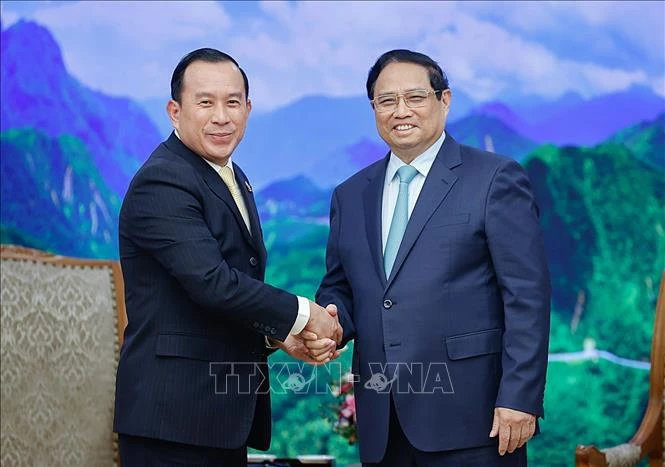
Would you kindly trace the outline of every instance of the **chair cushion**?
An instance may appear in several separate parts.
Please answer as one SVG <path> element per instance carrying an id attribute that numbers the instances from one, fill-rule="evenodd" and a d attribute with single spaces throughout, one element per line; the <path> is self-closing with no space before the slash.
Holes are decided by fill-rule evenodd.
<path id="1" fill-rule="evenodd" d="M 640 447 L 634 444 L 626 443 L 611 448 L 600 450 L 605 454 L 608 467 L 630 467 L 634 466 L 639 462 L 641 451 Z"/>

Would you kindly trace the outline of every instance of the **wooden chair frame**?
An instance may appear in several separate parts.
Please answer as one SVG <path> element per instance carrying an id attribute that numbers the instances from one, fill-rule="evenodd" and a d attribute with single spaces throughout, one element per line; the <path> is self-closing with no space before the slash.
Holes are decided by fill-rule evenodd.
<path id="1" fill-rule="evenodd" d="M 665 398 L 664 386 L 665 376 L 665 273 L 663 273 L 657 303 L 651 354 L 650 383 L 648 405 L 638 430 L 628 443 L 628 446 L 634 446 L 640 450 L 640 459 L 648 457 L 650 467 L 663 467 L 663 430 Z M 606 454 L 592 445 L 578 445 L 576 449 L 576 467 L 604 467 L 609 465 Z"/>

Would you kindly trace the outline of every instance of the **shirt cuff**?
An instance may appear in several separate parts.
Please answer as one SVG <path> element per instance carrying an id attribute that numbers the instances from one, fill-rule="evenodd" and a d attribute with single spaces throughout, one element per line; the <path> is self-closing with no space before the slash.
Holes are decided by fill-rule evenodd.
<path id="1" fill-rule="evenodd" d="M 265 346 L 266 349 L 275 350 L 273 349 L 278 349 L 279 347 L 275 345 L 273 345 L 268 337 L 264 336 Z"/>
<path id="2" fill-rule="evenodd" d="M 297 296 L 298 302 L 298 315 L 290 332 L 291 335 L 295 335 L 300 334 L 307 324 L 309 320 L 310 316 L 310 309 L 309 300 L 303 297 Z"/>

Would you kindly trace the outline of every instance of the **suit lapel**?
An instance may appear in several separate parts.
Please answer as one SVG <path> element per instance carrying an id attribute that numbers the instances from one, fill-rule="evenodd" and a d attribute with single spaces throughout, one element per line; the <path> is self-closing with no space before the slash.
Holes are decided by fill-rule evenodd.
<path id="1" fill-rule="evenodd" d="M 438 153 L 425 181 L 408 223 L 389 278 L 385 287 L 390 286 L 430 217 L 443 201 L 457 180 L 457 176 L 450 169 L 461 164 L 461 157 L 458 144 L 447 134 L 444 142 Z"/>
<path id="2" fill-rule="evenodd" d="M 239 225 L 244 237 L 251 245 L 255 245 L 254 240 L 250 234 L 239 210 L 236 203 L 231 194 L 228 188 L 217 172 L 213 168 L 206 164 L 209 170 L 206 170 L 203 175 L 205 182 L 214 193 L 225 202 L 235 217 L 236 221 Z M 246 200 L 246 205 L 249 210 L 249 204 Z"/>
<path id="3" fill-rule="evenodd" d="M 259 215 L 254 198 L 250 183 L 242 170 L 234 163 L 234 170 L 239 189 L 241 193 L 247 209 L 249 216 L 250 225 L 252 234 L 251 235 L 252 240 L 256 248 L 259 252 L 262 258 L 262 264 L 265 264 L 267 254 L 263 240 Z"/>
<path id="4" fill-rule="evenodd" d="M 202 177 L 211 191 L 225 203 L 233 214 L 240 226 L 243 235 L 249 244 L 254 246 L 261 254 L 264 254 L 261 248 L 256 247 L 257 244 L 248 231 L 241 214 L 228 188 L 219 175 L 205 160 L 192 151 L 173 133 L 165 143 L 168 149 L 182 157 L 192 165 Z M 245 198 L 248 211 L 256 213 L 256 209 L 253 201 L 249 204 Z M 244 180 L 240 188 L 242 193 L 244 189 Z M 251 204 L 253 211 L 250 211 L 250 205 Z M 250 220 L 254 215 L 250 214 Z M 234 165 L 234 170 L 238 167 Z M 258 227 L 256 231 L 261 231 Z M 254 226 L 251 223 L 253 231 Z"/>
<path id="5" fill-rule="evenodd" d="M 364 212 L 364 216 L 366 224 L 366 231 L 368 244 L 370 249 L 376 272 L 381 281 L 382 285 L 386 286 L 386 281 L 384 264 L 382 246 L 382 201 L 385 175 L 390 153 L 381 164 L 377 165 L 377 169 L 373 173 L 368 176 L 369 182 L 363 194 Z"/>

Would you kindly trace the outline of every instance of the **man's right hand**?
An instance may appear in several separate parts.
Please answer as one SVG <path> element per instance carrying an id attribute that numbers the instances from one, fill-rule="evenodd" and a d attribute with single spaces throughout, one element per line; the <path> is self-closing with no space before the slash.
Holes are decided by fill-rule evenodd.
<path id="1" fill-rule="evenodd" d="M 330 310 L 326 309 L 311 301 L 310 302 L 310 317 L 303 331 L 308 331 L 311 333 L 316 334 L 316 339 L 331 339 L 337 343 L 341 342 L 341 328 L 337 316 L 337 310 L 335 305 L 329 305 Z"/>
<path id="2" fill-rule="evenodd" d="M 337 346 L 341 343 L 343 331 L 338 319 L 336 306 L 332 304 L 327 306 L 325 309 L 310 301 L 310 319 L 304 329 L 299 335 L 302 339 L 309 352 L 310 357 L 316 359 L 327 358 L 334 359 L 339 355 L 336 350 Z"/>

